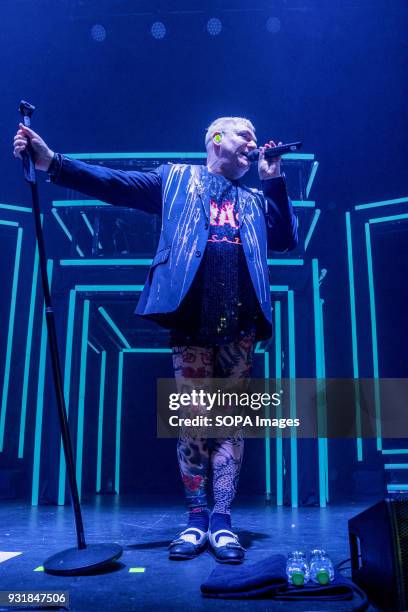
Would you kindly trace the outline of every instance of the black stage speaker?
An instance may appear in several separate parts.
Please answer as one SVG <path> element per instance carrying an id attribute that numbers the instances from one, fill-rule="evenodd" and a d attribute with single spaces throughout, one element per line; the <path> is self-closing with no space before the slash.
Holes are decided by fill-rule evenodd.
<path id="1" fill-rule="evenodd" d="M 352 580 L 363 589 L 371 600 L 387 611 L 397 611 L 408 610 L 408 499 L 385 499 L 348 521 L 350 547 L 352 566 Z"/>

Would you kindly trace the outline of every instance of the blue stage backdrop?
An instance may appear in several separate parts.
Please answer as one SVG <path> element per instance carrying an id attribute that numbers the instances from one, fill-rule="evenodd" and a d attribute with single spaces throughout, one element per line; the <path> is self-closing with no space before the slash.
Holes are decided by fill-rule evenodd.
<path id="1" fill-rule="evenodd" d="M 304 141 L 303 152 L 284 158 L 289 190 L 299 219 L 300 239 L 297 250 L 284 254 L 268 253 L 275 329 L 272 340 L 257 345 L 254 376 L 275 378 L 406 377 L 408 370 L 404 347 L 408 331 L 406 308 L 408 189 L 406 182 L 406 28 L 407 8 L 405 2 L 351 2 L 344 6 L 306 0 L 279 2 L 234 3 L 235 11 L 219 0 L 207 10 L 194 3 L 175 2 L 170 12 L 163 3 L 110 2 L 4 0 L 0 11 L 6 28 L 0 43 L 3 90 L 0 105 L 3 126 L 0 210 L 2 298 L 0 308 L 3 323 L 0 338 L 0 496 L 29 498 L 32 503 L 66 503 L 66 476 L 58 429 L 28 188 L 10 151 L 21 97 L 37 105 L 32 125 L 55 150 L 96 163 L 129 169 L 151 167 L 169 160 L 204 164 L 204 129 L 218 115 L 246 116 L 255 123 L 259 143 L 271 139 Z M 156 439 L 156 378 L 172 376 L 167 332 L 137 319 L 133 313 L 152 257 L 160 227 L 157 219 L 136 211 L 116 208 L 47 184 L 41 176 L 40 187 L 50 280 L 55 307 L 66 398 L 81 495 L 122 493 L 170 495 L 180 493 L 174 441 Z M 277 504 L 325 506 L 329 501 L 382 495 L 385 490 L 408 488 L 408 441 L 383 440 L 380 429 L 372 440 L 248 440 L 239 495 L 261 495 Z"/>

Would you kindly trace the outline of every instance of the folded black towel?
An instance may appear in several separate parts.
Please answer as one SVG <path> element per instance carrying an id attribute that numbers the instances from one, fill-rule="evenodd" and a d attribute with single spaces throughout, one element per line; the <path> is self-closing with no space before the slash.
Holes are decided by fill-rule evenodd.
<path id="1" fill-rule="evenodd" d="M 238 566 L 234 566 L 218 565 L 213 571 L 205 582 L 201 586 L 201 590 L 204 596 L 218 598 L 228 598 L 235 599 L 271 596 L 280 588 L 287 586 L 286 569 L 286 560 L 285 556 L 280 554 L 271 556 L 252 564 L 246 564 Z"/>
<path id="2" fill-rule="evenodd" d="M 263 559 L 255 563 L 238 566 L 230 566 L 220 565 L 215 568 L 207 579 L 201 586 L 201 592 L 206 597 L 228 599 L 268 598 L 279 600 L 314 600 L 327 601 L 352 600 L 355 593 L 360 601 L 359 606 L 354 610 L 365 610 L 367 605 L 367 599 L 364 593 L 350 580 L 338 573 L 335 574 L 334 580 L 327 585 L 322 585 L 310 582 L 300 587 L 288 584 L 286 573 L 286 559 L 284 555 L 276 554 Z"/>

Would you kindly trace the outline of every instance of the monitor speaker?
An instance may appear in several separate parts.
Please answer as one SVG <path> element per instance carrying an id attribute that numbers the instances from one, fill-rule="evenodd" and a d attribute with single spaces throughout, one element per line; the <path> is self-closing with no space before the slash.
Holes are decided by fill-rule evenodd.
<path id="1" fill-rule="evenodd" d="M 352 566 L 352 580 L 363 589 L 371 600 L 385 610 L 401 611 L 408 610 L 408 499 L 387 499 L 383 500 L 348 521 L 350 549 Z"/>

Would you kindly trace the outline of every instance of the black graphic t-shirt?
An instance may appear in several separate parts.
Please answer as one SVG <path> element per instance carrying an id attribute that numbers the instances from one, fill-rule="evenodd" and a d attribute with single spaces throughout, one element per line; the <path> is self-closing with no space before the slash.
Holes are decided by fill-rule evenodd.
<path id="1" fill-rule="evenodd" d="M 248 270 L 239 230 L 241 223 L 238 196 L 238 183 L 206 171 L 203 177 L 204 195 L 210 203 L 210 230 L 206 249 L 199 269 L 187 295 L 181 304 L 171 336 L 171 345 L 199 345 L 223 344 L 238 340 L 248 334 L 255 333 L 257 319 L 260 309 Z"/>

